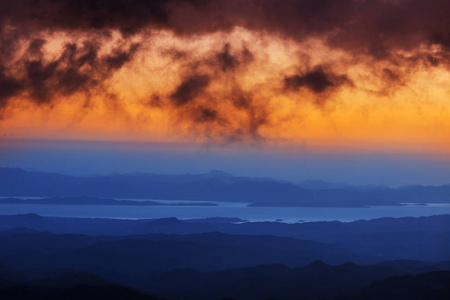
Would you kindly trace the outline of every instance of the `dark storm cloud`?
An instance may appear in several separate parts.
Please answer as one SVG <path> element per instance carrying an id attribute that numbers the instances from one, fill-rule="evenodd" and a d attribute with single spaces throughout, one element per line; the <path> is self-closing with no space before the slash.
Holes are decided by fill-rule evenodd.
<path id="1" fill-rule="evenodd" d="M 41 60 L 37 60 L 25 61 L 26 76 L 22 79 L 30 94 L 32 100 L 39 104 L 51 102 L 55 93 L 60 93 L 66 96 L 69 96 L 79 91 L 85 91 L 98 83 L 95 78 L 94 70 L 85 71 L 81 70 L 84 66 L 95 67 L 97 56 L 97 49 L 92 43 L 86 43 L 81 49 L 75 44 L 69 43 L 65 45 L 65 49 L 60 56 L 56 60 L 46 63 Z"/>
<path id="2" fill-rule="evenodd" d="M 9 98 L 13 96 L 17 93 L 22 89 L 22 82 L 17 80 L 16 79 L 7 77 L 3 72 L 3 71 L 0 67 L 0 108 L 1 108 L 5 107 L 7 103 Z"/>
<path id="3" fill-rule="evenodd" d="M 58 64 L 57 62 L 53 62 L 46 65 L 44 65 L 42 61 L 35 60 L 26 62 L 26 77 L 22 79 L 25 84 L 24 87 L 28 87 L 31 97 L 31 99 L 37 103 L 43 103 L 51 101 L 53 90 L 50 85 L 49 80 L 55 77 Z"/>
<path id="4" fill-rule="evenodd" d="M 181 106 L 186 104 L 192 101 L 200 94 L 206 89 L 210 81 L 210 77 L 206 75 L 191 75 L 186 77 L 170 97 L 177 106 Z"/>
<path id="5" fill-rule="evenodd" d="M 383 96 L 391 96 L 395 93 L 398 88 L 405 85 L 405 78 L 407 75 L 401 73 L 401 72 L 394 69 L 388 68 L 383 68 L 381 71 L 381 75 L 379 76 L 382 80 L 382 86 L 379 90 L 374 92 L 376 94 Z"/>
<path id="6" fill-rule="evenodd" d="M 269 121 L 268 111 L 266 107 L 264 106 L 260 106 L 254 105 L 249 108 L 248 113 L 248 132 L 252 137 L 260 139 L 260 136 L 259 130 L 263 125 L 267 125 Z"/>
<path id="7" fill-rule="evenodd" d="M 43 39 L 35 39 L 31 41 L 30 44 L 28 48 L 28 53 L 31 55 L 35 55 L 41 57 L 42 55 L 42 50 L 41 52 L 43 45 L 47 42 Z"/>
<path id="8" fill-rule="evenodd" d="M 100 58 L 98 54 L 99 47 L 95 41 L 86 41 L 82 46 L 78 46 L 74 43 L 66 43 L 62 52 L 57 58 L 51 61 L 47 61 L 43 60 L 41 50 L 47 41 L 40 39 L 36 39 L 31 41 L 26 53 L 19 61 L 16 65 L 22 68 L 21 76 L 16 77 L 10 76 L 6 76 L 3 68 L 0 73 L 0 106 L 6 106 L 8 99 L 21 93 L 27 93 L 28 99 L 40 105 L 52 102 L 56 94 L 68 96 L 78 92 L 89 94 L 89 90 L 93 87 L 100 85 L 104 80 L 114 74 L 110 71 L 121 68 L 125 63 L 129 61 L 136 51 L 138 45 L 133 45 L 127 49 L 114 49 L 111 54 L 104 56 Z"/>
<path id="9" fill-rule="evenodd" d="M 232 102 L 235 107 L 239 109 L 246 109 L 252 106 L 252 100 L 250 96 L 251 95 L 244 95 L 240 90 L 236 91 L 232 94 Z"/>
<path id="10" fill-rule="evenodd" d="M 250 0 L 205 1 L 190 3 L 179 1 L 175 3 L 169 3 L 170 10 L 167 26 L 177 32 L 186 33 L 201 33 L 222 30 L 227 31 L 232 29 L 236 26 L 241 26 L 256 31 L 276 33 L 300 41 L 310 37 L 323 37 L 333 47 L 341 48 L 356 54 L 360 53 L 369 55 L 377 59 L 389 57 L 393 51 L 400 49 L 410 50 L 422 44 L 439 44 L 447 48 L 450 46 L 450 19 L 448 15 L 450 8 L 450 2 L 446 0 L 320 0 L 268 0 L 264 1 Z"/>
<path id="11" fill-rule="evenodd" d="M 285 87 L 290 90 L 297 90 L 300 88 L 304 87 L 310 90 L 315 93 L 321 93 L 326 91 L 332 88 L 338 87 L 342 85 L 350 82 L 346 75 L 337 75 L 330 72 L 326 72 L 320 67 L 315 68 L 315 69 L 305 73 L 306 74 L 289 76 L 284 79 Z"/>
<path id="12" fill-rule="evenodd" d="M 105 58 L 105 61 L 108 67 L 108 69 L 112 69 L 113 70 L 121 68 L 126 62 L 129 62 L 137 50 L 139 46 L 138 44 L 133 44 L 128 51 L 121 50 L 117 50 L 112 54 Z"/>
<path id="13" fill-rule="evenodd" d="M 229 44 L 225 44 L 223 50 L 216 55 L 217 60 L 219 64 L 221 70 L 225 72 L 228 70 L 236 68 L 239 64 L 239 63 L 238 59 L 234 56 L 230 54 L 230 46 Z"/>
<path id="14" fill-rule="evenodd" d="M 147 27 L 172 29 L 180 33 L 201 33 L 222 30 L 230 30 L 236 25 L 258 30 L 277 32 L 295 39 L 303 39 L 307 37 L 328 34 L 331 43 L 341 47 L 364 51 L 376 56 L 386 55 L 392 47 L 409 48 L 414 47 L 423 42 L 437 43 L 446 47 L 450 47 L 450 19 L 448 15 L 450 8 L 450 2 L 446 0 L 286 0 L 267 0 L 263 1 L 255 0 L 132 0 L 63 0 L 59 1 L 45 0 L 38 1 L 30 0 L 18 0 L 16 1 L 2 1 L 0 5 L 0 17 L 2 21 L 29 28 L 29 30 L 55 29 L 88 31 L 95 29 L 117 29 L 125 33 L 133 33 Z"/>
<path id="15" fill-rule="evenodd" d="M 269 115 L 267 106 L 268 102 L 260 103 L 254 100 L 257 91 L 242 91 L 237 77 L 254 58 L 253 53 L 246 47 L 232 48 L 229 43 L 224 43 L 220 50 L 212 50 L 199 60 L 193 61 L 184 57 L 186 74 L 180 83 L 169 97 L 169 106 L 177 111 L 180 118 L 192 125 L 191 129 L 201 131 L 206 134 L 213 133 L 228 142 L 244 140 L 249 137 L 255 140 L 261 139 L 259 131 L 262 126 L 268 123 Z M 222 80 L 226 80 L 225 91 L 208 91 L 209 85 L 213 82 L 219 82 Z M 207 67 L 208 73 L 197 73 L 196 69 Z M 167 104 L 159 101 L 158 107 L 164 109 Z M 236 110 L 241 117 L 237 119 Z"/>
<path id="16" fill-rule="evenodd" d="M 32 26 L 38 29 L 44 29 L 81 30 L 104 29 L 118 29 L 125 33 L 132 33 L 150 25 L 156 27 L 168 27 L 168 13 L 166 7 L 166 3 L 174 1 L 158 0 L 149 1 L 145 0 L 63 0 L 59 1 L 47 0 L 33 1 L 35 0 L 18 0 L 16 1 L 3 1 L 0 5 L 0 17 L 5 20 L 12 22 L 16 22 L 24 26 Z"/>
<path id="17" fill-rule="evenodd" d="M 213 121 L 221 120 L 217 111 L 213 109 L 200 106 L 196 109 L 194 111 L 193 115 L 195 119 L 195 122 L 202 123 L 215 122 Z"/>
<path id="18" fill-rule="evenodd" d="M 265 104 L 258 104 L 254 101 L 253 96 L 251 92 L 244 92 L 236 87 L 231 96 L 232 103 L 234 107 L 242 111 L 245 111 L 247 115 L 247 124 L 239 131 L 234 133 L 236 138 L 242 135 L 246 134 L 251 136 L 255 138 L 259 138 L 259 128 L 269 122 L 268 109 Z"/>
<path id="19" fill-rule="evenodd" d="M 321 37 L 332 47 L 344 49 L 355 54 L 366 54 L 378 59 L 389 58 L 396 49 L 411 50 L 423 44 L 439 44 L 450 52 L 450 19 L 448 15 L 450 8 L 450 1 L 442 0 L 288 0 L 281 1 L 277 0 L 152 0 L 63 0 L 59 1 L 47 0 L 36 1 L 30 0 L 19 0 L 15 1 L 1 1 L 0 6 L 0 24 L 22 28 L 18 36 L 44 30 L 67 30 L 84 31 L 117 29 L 127 36 L 147 28 L 172 30 L 177 33 L 187 35 L 218 31 L 229 31 L 237 25 L 260 32 L 269 32 L 300 41 L 313 37 Z M 218 58 L 222 63 L 222 69 L 227 70 L 234 67 L 236 62 L 226 46 Z"/>

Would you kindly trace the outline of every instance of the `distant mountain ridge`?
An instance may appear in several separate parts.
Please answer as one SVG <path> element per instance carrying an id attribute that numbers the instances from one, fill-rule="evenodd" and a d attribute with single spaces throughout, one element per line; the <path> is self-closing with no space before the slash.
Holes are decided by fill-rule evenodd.
<path id="1" fill-rule="evenodd" d="M 144 173 L 118 174 L 79 177 L 52 173 L 36 172 L 30 172 L 19 169 L 5 168 L 0 168 L 0 196 L 5 197 L 21 196 L 26 197 L 84 197 L 117 199 L 118 198 L 130 198 L 176 200 L 215 201 L 244 202 L 249 203 L 253 206 L 348 207 L 362 207 L 378 205 L 402 205 L 402 203 L 450 203 L 450 185 L 436 186 L 413 186 L 398 188 L 390 188 L 382 186 L 356 186 L 326 183 L 319 181 L 307 181 L 299 184 L 267 178 L 236 177 L 221 171 L 214 171 L 204 174 L 163 175 Z"/>
<path id="2" fill-rule="evenodd" d="M 219 206 L 214 203 L 204 202 L 198 203 L 200 202 L 191 203 L 193 202 L 173 203 L 169 202 L 165 203 L 161 203 L 152 201 L 143 201 L 121 200 L 110 199 L 89 197 L 57 197 L 53 198 L 31 199 L 19 199 L 11 197 L 0 199 L 0 204 L 30 204 L 53 205 L 99 205 L 116 206 L 116 205 L 123 206 Z"/>
<path id="3" fill-rule="evenodd" d="M 296 184 L 300 187 L 307 189 L 318 190 L 341 189 L 361 190 L 384 189 L 388 189 L 391 187 L 384 185 L 353 185 L 342 183 L 332 183 L 320 180 L 305 180 L 298 183 Z"/>

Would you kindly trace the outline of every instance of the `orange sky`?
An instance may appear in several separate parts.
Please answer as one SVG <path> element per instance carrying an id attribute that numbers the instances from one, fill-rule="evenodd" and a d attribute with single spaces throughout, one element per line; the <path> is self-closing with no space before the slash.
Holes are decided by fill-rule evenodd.
<path id="1" fill-rule="evenodd" d="M 446 49 L 443 43 L 416 40 L 416 35 L 402 46 L 392 45 L 383 56 L 350 48 L 351 41 L 334 41 L 333 30 L 296 38 L 286 29 L 286 34 L 257 28 L 248 17 L 246 25 L 241 21 L 226 30 L 210 30 L 180 34 L 176 30 L 147 26 L 129 33 L 118 29 L 94 30 L 41 28 L 14 41 L 14 49 L 2 63 L 0 78 L 12 91 L 0 100 L 0 132 L 4 139 L 61 139 L 174 142 L 255 143 L 274 145 L 308 145 L 329 148 L 348 148 L 390 150 L 405 152 L 427 152 L 450 153 L 450 114 L 448 100 L 450 96 L 450 72 L 446 60 Z M 4 36 L 14 33 L 20 26 L 11 24 L 2 28 Z M 180 18 L 179 22 L 195 22 Z"/>
<path id="2" fill-rule="evenodd" d="M 426 148 L 444 152 L 450 151 L 450 124 L 448 100 L 450 72 L 443 66 L 430 67 L 422 65 L 393 65 L 386 61 L 375 62 L 364 56 L 354 58 L 341 51 L 333 51 L 318 40 L 310 40 L 300 43 L 270 35 L 260 36 L 240 27 L 227 34 L 220 33 L 197 37 L 182 38 L 165 31 L 150 32 L 148 36 L 140 34 L 133 38 L 142 44 L 131 60 L 104 81 L 103 86 L 91 88 L 88 94 L 83 90 L 67 96 L 56 92 L 49 103 L 37 104 L 30 101 L 26 91 L 16 96 L 14 102 L 5 108 L 0 128 L 7 138 L 167 141 L 193 141 L 291 143 L 306 143 L 330 146 L 396 148 L 408 147 L 408 152 Z M 190 72 L 205 74 L 211 78 L 208 86 L 195 96 L 195 104 L 216 111 L 220 120 L 198 121 L 188 111 L 194 106 L 178 107 L 170 104 L 170 97 Z M 302 87 L 297 90 L 286 90 L 282 77 L 314 66 L 321 66 L 336 74 L 346 74 L 351 83 L 333 87 L 319 94 Z M 86 37 L 74 39 L 57 32 L 46 36 L 47 42 L 43 48 L 43 61 L 49 63 L 60 57 L 66 42 L 76 42 L 81 48 Z M 253 109 L 265 119 L 252 130 L 249 111 L 232 105 L 229 99 L 235 96 L 236 90 L 252 99 Z M 229 45 L 229 54 L 239 62 L 232 72 L 220 70 L 213 58 L 224 49 L 224 45 Z M 129 43 L 117 32 L 101 44 L 100 52 L 110 53 L 110 49 Z M 393 82 L 382 75 L 384 68 L 400 74 L 402 82 Z M 250 61 L 243 63 L 242 53 L 245 49 L 252 53 Z M 173 58 L 175 51 L 188 53 L 182 58 Z M 308 59 L 302 60 L 302 52 L 308 53 Z M 25 40 L 22 52 L 29 46 Z M 432 49 L 420 49 L 416 51 L 432 51 Z"/>

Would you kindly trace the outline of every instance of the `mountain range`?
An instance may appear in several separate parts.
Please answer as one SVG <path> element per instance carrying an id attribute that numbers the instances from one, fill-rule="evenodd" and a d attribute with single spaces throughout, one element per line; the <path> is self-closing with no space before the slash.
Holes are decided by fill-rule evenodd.
<path id="1" fill-rule="evenodd" d="M 174 200 L 245 202 L 252 206 L 297 207 L 355 207 L 401 205 L 405 203 L 450 203 L 450 185 L 436 186 L 409 186 L 397 188 L 390 188 L 383 186 L 356 186 L 335 184 L 313 181 L 295 183 L 267 178 L 236 177 L 221 171 L 214 171 L 204 174 L 164 175 L 141 173 L 104 175 L 79 177 L 59 174 L 39 172 L 30 172 L 19 169 L 0 168 L 0 197 L 45 197 L 50 198 L 81 197 L 119 199 L 123 198 L 138 199 L 151 199 Z"/>

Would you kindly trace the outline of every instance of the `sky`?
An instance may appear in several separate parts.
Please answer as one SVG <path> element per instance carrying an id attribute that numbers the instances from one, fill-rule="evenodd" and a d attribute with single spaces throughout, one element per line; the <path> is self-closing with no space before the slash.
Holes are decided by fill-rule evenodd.
<path id="1" fill-rule="evenodd" d="M 337 182 L 387 184 L 441 184 L 450 182 L 450 84 L 450 2 L 443 0 L 222 0 L 110 0 L 0 1 L 0 165 L 78 174 L 143 171 L 158 173 L 204 172 L 210 169 L 222 169 L 238 175 L 267 176 L 291 180 L 322 179 Z"/>

